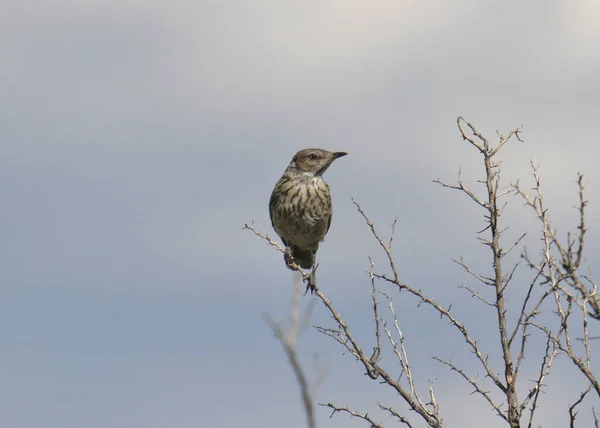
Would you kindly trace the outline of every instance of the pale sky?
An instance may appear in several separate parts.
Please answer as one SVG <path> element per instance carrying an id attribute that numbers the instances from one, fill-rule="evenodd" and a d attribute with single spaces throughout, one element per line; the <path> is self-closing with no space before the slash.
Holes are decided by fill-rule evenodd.
<path id="1" fill-rule="evenodd" d="M 455 180 L 458 168 L 475 189 L 483 170 L 477 153 L 459 138 L 455 118 L 462 114 L 491 139 L 522 124 L 524 143 L 510 142 L 503 150 L 503 183 L 531 183 L 530 159 L 538 166 L 554 226 L 563 236 L 577 224 L 575 175 L 584 173 L 588 200 L 588 262 L 598 282 L 600 180 L 598 134 L 600 100 L 600 4 L 591 0 L 535 1 L 272 1 L 5 0 L 0 7 L 0 130 L 0 281 L 3 290 L 0 302 L 0 427 L 20 428 L 179 427 L 304 427 L 305 423 L 294 377 L 262 314 L 286 318 L 293 274 L 285 269 L 281 255 L 241 228 L 247 221 L 273 236 L 266 206 L 273 186 L 296 151 L 309 146 L 349 152 L 325 173 L 334 198 L 334 219 L 329 235 L 319 251 L 319 285 L 370 349 L 368 255 L 384 270 L 386 262 L 350 199 L 356 198 L 386 236 L 394 217 L 398 218 L 395 254 L 402 279 L 453 307 L 491 354 L 498 352 L 490 312 L 457 287 L 476 284 L 451 259 L 461 257 L 484 272 L 490 258 L 476 239 L 484 214 L 458 193 L 439 188 L 432 179 Z M 429 359 L 437 354 L 474 368 L 462 339 L 430 312 L 396 291 L 394 297 L 413 364 L 424 392 L 429 379 L 436 379 L 437 397 L 448 426 L 503 426 L 481 398 L 474 395 L 457 375 Z M 398 397 L 364 376 L 362 369 L 337 344 L 308 329 L 300 343 L 304 364 L 310 369 L 315 352 L 328 373 L 316 399 L 368 411 L 391 427 L 391 419 L 375 410 L 378 402 L 405 410 Z M 539 424 L 549 428 L 566 426 L 568 405 L 577 399 L 581 378 L 563 359 L 549 378 Z M 517 198 L 507 198 L 507 246 L 524 231 L 535 254 L 539 227 Z M 318 409 L 319 427 L 362 427 L 363 422 Z M 597 397 L 588 397 L 578 421 L 589 427 L 591 404 L 599 408 Z M 325 309 L 317 304 L 313 323 L 329 323 Z M 528 274 L 522 267 L 515 288 L 523 287 Z M 540 355 L 530 355 L 533 368 Z"/>

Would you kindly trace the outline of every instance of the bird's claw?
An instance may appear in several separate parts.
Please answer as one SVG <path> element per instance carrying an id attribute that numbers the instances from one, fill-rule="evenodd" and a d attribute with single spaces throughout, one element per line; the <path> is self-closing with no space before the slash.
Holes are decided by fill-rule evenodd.
<path id="1" fill-rule="evenodd" d="M 302 275 L 304 276 L 304 280 L 307 284 L 306 289 L 304 295 L 306 295 L 309 291 L 310 290 L 311 295 L 316 293 L 318 290 L 316 283 L 316 271 L 318 267 L 318 264 L 316 264 L 308 275 Z"/>

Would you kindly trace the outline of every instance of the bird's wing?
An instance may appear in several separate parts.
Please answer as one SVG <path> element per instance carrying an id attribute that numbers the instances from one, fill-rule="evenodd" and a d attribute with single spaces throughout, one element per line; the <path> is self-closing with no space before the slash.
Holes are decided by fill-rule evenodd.
<path id="1" fill-rule="evenodd" d="M 270 218 L 273 228 L 275 227 L 273 219 L 274 217 L 274 209 L 276 202 L 276 195 L 275 188 L 270 197 L 269 206 L 269 210 Z"/>
<path id="2" fill-rule="evenodd" d="M 327 189 L 328 199 L 327 207 L 328 215 L 326 222 L 326 227 L 325 234 L 327 234 L 330 228 L 332 219 L 332 204 L 330 195 L 329 190 L 329 186 L 325 181 L 324 183 Z"/>
<path id="3" fill-rule="evenodd" d="M 330 210 L 326 223 L 326 229 L 325 234 L 327 234 L 331 225 L 332 218 L 332 214 Z"/>
<path id="4" fill-rule="evenodd" d="M 276 206 L 278 202 L 277 200 L 279 196 L 277 194 L 277 189 L 280 183 L 278 182 L 275 187 L 271 195 L 269 203 L 269 212 L 272 226 L 276 233 L 279 235 L 274 223 L 274 216 L 275 206 Z M 287 247 L 288 245 L 287 241 L 282 237 L 280 236 L 281 239 L 284 245 Z"/>

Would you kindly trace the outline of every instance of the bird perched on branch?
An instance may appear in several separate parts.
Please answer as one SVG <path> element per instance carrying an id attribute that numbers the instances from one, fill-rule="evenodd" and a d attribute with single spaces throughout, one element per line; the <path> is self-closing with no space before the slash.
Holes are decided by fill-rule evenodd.
<path id="1" fill-rule="evenodd" d="M 276 184 L 271 196 L 269 204 L 270 217 L 273 227 L 282 240 L 286 248 L 284 259 L 289 269 L 294 262 L 304 269 L 312 269 L 319 244 L 325 237 L 330 227 L 332 216 L 332 206 L 329 186 L 322 176 L 334 160 L 348 154 L 344 152 L 331 152 L 321 149 L 304 149 L 295 154 L 282 176 Z"/>

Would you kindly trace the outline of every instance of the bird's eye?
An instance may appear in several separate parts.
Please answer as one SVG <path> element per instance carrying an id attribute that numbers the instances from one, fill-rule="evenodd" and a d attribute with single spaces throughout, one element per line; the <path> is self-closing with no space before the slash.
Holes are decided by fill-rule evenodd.
<path id="1" fill-rule="evenodd" d="M 310 160 L 314 161 L 318 159 L 318 156 L 314 153 L 310 153 L 308 157 Z"/>

